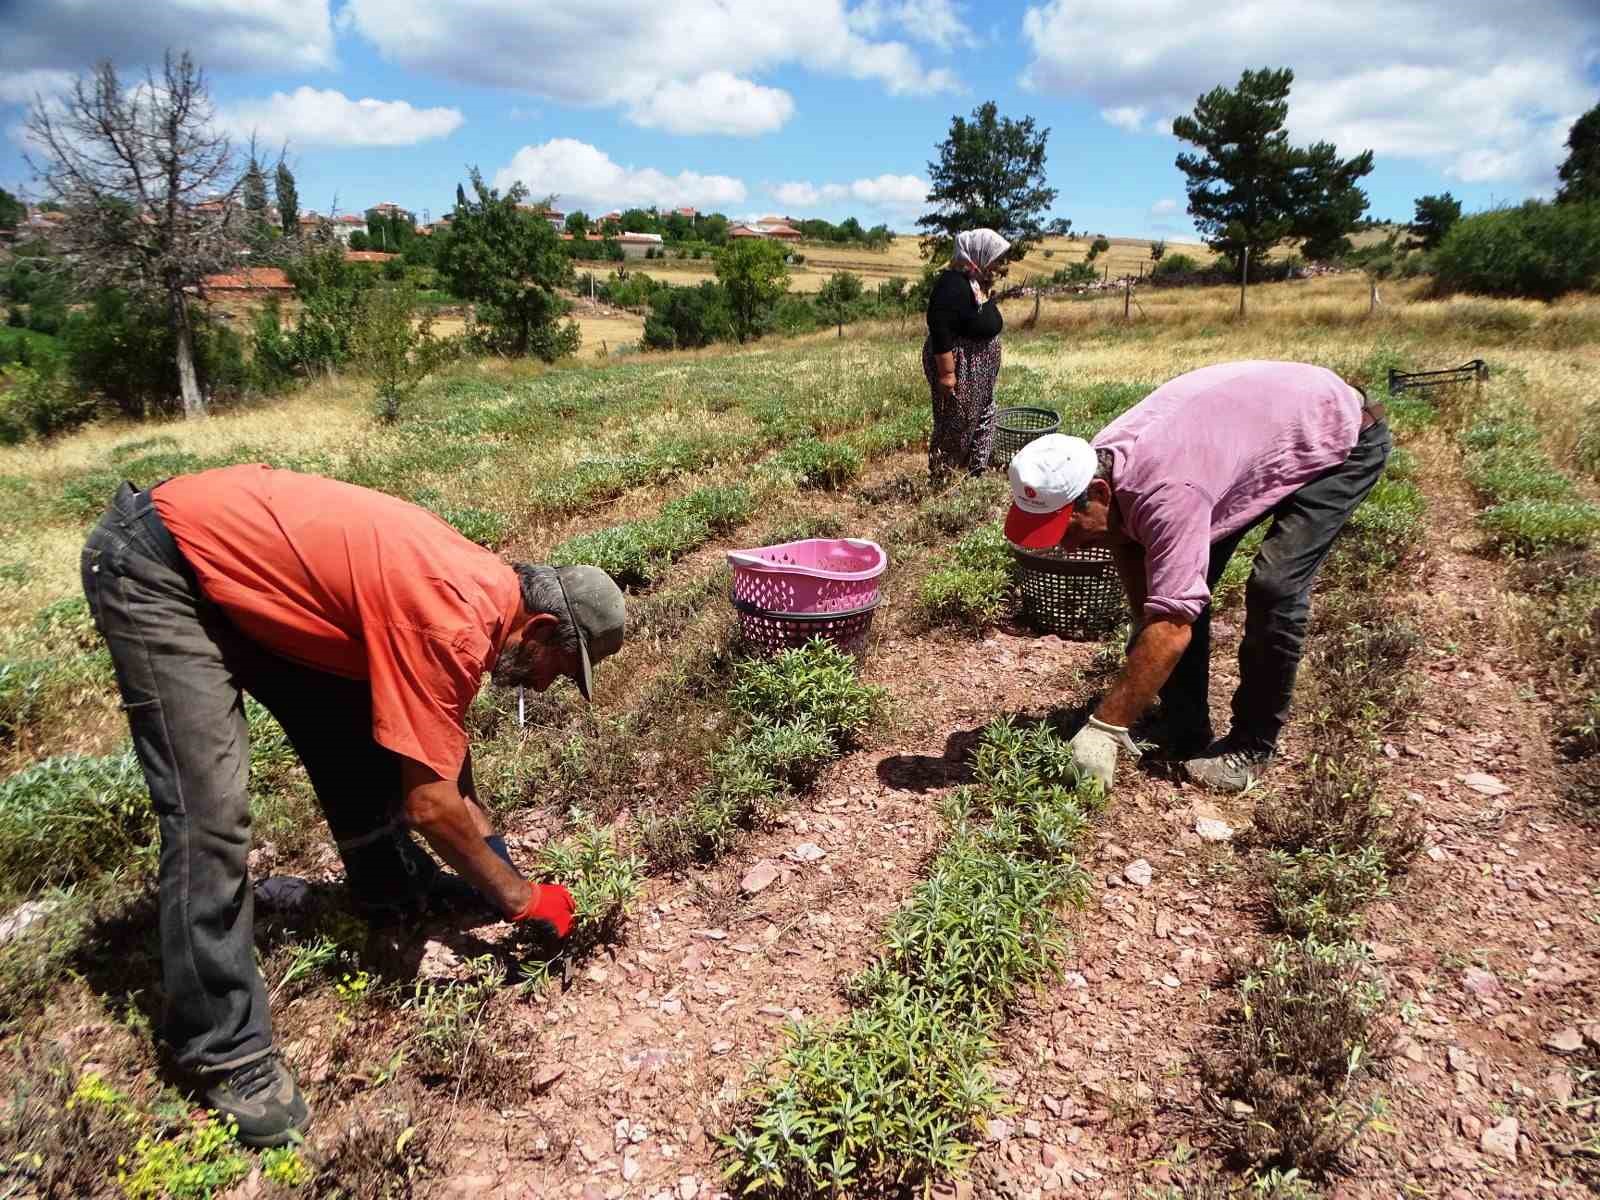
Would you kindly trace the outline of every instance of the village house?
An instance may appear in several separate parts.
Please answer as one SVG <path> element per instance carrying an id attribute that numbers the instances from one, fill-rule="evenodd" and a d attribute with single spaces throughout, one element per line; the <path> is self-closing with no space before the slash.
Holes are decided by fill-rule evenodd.
<path id="1" fill-rule="evenodd" d="M 652 250 L 659 252 L 664 249 L 664 241 L 661 235 L 631 232 L 624 232 L 615 238 L 626 259 L 641 259 L 647 257 Z"/>
<path id="2" fill-rule="evenodd" d="M 262 299 L 270 297 L 285 297 L 293 294 L 296 289 L 283 269 L 275 267 L 246 267 L 231 272 L 204 276 L 200 282 L 199 291 L 203 298 Z"/>
<path id="3" fill-rule="evenodd" d="M 781 219 L 775 218 L 765 218 L 761 221 L 736 224 L 730 227 L 728 235 L 729 239 L 759 238 L 791 243 L 800 241 L 803 235 Z"/>

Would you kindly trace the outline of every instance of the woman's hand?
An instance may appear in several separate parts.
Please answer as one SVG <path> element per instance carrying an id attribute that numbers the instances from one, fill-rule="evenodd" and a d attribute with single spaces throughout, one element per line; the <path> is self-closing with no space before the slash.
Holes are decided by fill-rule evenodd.
<path id="1" fill-rule="evenodd" d="M 935 362 L 938 384 L 942 392 L 947 396 L 953 397 L 956 391 L 957 379 L 954 351 L 939 354 L 935 355 Z"/>

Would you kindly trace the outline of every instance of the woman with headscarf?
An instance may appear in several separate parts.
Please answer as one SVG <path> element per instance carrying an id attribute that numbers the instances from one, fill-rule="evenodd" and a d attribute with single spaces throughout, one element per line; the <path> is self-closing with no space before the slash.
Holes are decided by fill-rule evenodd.
<path id="1" fill-rule="evenodd" d="M 959 470 L 978 475 L 987 465 L 994 434 L 996 412 L 994 390 L 1000 366 L 1003 320 L 992 294 L 997 271 L 1011 244 L 989 228 L 958 233 L 950 267 L 938 275 L 930 294 L 927 315 L 928 335 L 923 348 L 923 365 L 932 393 L 933 426 L 929 455 L 930 475 L 936 482 Z"/>

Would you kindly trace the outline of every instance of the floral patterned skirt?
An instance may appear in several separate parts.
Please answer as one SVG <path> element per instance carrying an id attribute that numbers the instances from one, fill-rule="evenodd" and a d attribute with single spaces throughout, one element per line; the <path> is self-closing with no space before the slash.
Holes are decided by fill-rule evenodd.
<path id="1" fill-rule="evenodd" d="M 1001 363 L 1001 338 L 979 339 L 958 338 L 954 346 L 956 382 L 953 396 L 946 398 L 939 387 L 937 368 L 929 339 L 924 341 L 923 367 L 931 389 L 933 425 L 929 451 L 929 470 L 936 480 L 961 471 L 977 474 L 987 467 L 994 437 L 996 418 L 995 387 Z"/>

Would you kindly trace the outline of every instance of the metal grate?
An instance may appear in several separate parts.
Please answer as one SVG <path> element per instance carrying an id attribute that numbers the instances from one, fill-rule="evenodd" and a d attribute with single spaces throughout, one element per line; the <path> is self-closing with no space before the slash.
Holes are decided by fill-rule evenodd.
<path id="1" fill-rule="evenodd" d="M 1007 407 L 1000 410 L 997 416 L 995 436 L 991 452 L 991 464 L 1002 468 L 1008 466 L 1011 459 L 1025 445 L 1039 437 L 1057 431 L 1060 425 L 1060 416 L 1052 410 L 1033 407 Z"/>
<path id="2" fill-rule="evenodd" d="M 1470 382 L 1480 382 L 1488 378 L 1488 370 L 1485 360 L 1475 359 L 1456 367 L 1429 371 L 1403 372 L 1390 367 L 1388 374 L 1388 388 L 1391 395 L 1397 395 L 1403 392 Z"/>
<path id="3" fill-rule="evenodd" d="M 1022 620 L 1036 629 L 1071 640 L 1093 640 L 1112 630 L 1123 620 L 1126 609 L 1124 593 L 1110 553 L 1096 548 L 1070 552 L 1035 552 L 1013 547 L 1019 566 Z"/>
<path id="4" fill-rule="evenodd" d="M 813 638 L 822 637 L 856 658 L 858 662 L 864 661 L 869 632 L 878 601 L 853 611 L 815 614 L 795 614 L 771 612 L 734 597 L 733 602 L 738 612 L 743 636 L 761 654 L 769 656 L 802 646 Z"/>

